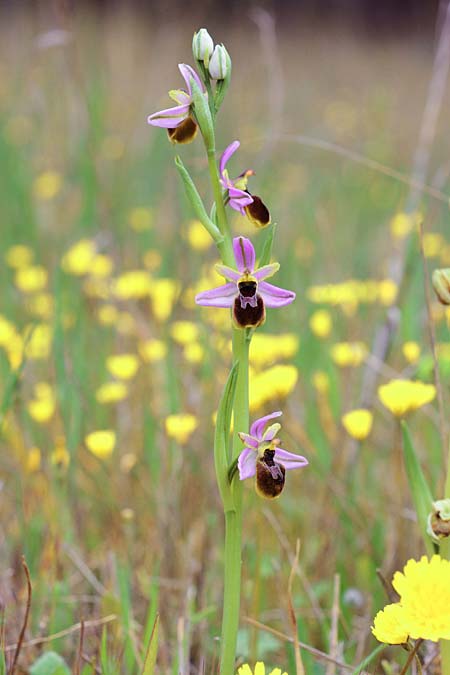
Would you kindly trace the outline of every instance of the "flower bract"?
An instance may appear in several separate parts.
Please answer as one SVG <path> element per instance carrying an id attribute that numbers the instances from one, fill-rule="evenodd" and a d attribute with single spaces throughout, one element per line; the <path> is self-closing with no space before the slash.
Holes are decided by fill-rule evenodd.
<path id="1" fill-rule="evenodd" d="M 276 308 L 290 304 L 295 298 L 295 293 L 267 283 L 265 279 L 275 274 L 279 267 L 279 263 L 272 263 L 255 270 L 256 257 L 253 245 L 247 238 L 238 237 L 233 240 L 233 247 L 237 270 L 221 265 L 216 265 L 216 271 L 230 281 L 225 285 L 197 294 L 194 301 L 199 305 L 233 309 L 233 317 L 236 325 L 242 328 L 259 326 L 265 321 L 265 307 Z"/>
<path id="2" fill-rule="evenodd" d="M 249 434 L 241 432 L 239 436 L 245 446 L 238 459 L 238 466 L 240 481 L 251 477 L 256 476 L 256 491 L 262 496 L 271 499 L 278 497 L 284 486 L 286 470 L 300 468 L 307 465 L 308 461 L 302 456 L 286 451 L 280 447 L 281 441 L 276 437 L 281 427 L 280 423 L 274 423 L 267 427 L 268 422 L 282 415 L 279 410 L 256 420 L 251 426 Z"/>

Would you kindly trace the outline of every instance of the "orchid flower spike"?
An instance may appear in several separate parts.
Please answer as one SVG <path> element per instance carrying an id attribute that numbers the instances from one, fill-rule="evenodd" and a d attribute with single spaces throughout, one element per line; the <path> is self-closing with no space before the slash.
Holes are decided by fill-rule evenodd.
<path id="1" fill-rule="evenodd" d="M 210 290 L 204 291 L 196 295 L 195 301 L 198 305 L 225 308 L 232 308 L 234 321 L 239 328 L 256 327 L 262 324 L 265 319 L 265 307 L 278 308 L 292 303 L 295 298 L 295 293 L 267 283 L 265 279 L 276 273 L 279 268 L 279 263 L 272 263 L 255 270 L 256 257 L 254 248 L 250 240 L 244 237 L 237 237 L 232 240 L 237 271 L 221 264 L 216 265 L 216 271 L 230 281 L 226 284 Z"/>
<path id="2" fill-rule="evenodd" d="M 285 471 L 306 466 L 308 462 L 305 457 L 288 452 L 280 447 L 281 441 L 276 437 L 282 426 L 278 423 L 272 424 L 266 428 L 269 421 L 282 415 L 282 411 L 277 411 L 258 419 L 252 424 L 249 434 L 242 432 L 238 434 L 245 446 L 238 459 L 238 466 L 240 481 L 251 477 L 256 476 L 255 487 L 258 494 L 263 497 L 270 499 L 278 498 L 285 484 Z"/>
<path id="3" fill-rule="evenodd" d="M 169 91 L 169 96 L 178 104 L 174 107 L 159 111 L 148 116 L 147 120 L 148 124 L 159 127 L 166 128 L 168 132 L 169 138 L 173 143 L 189 143 L 195 138 L 197 131 L 197 124 L 192 115 L 193 94 L 191 80 L 195 82 L 202 92 L 206 94 L 204 86 L 200 78 L 193 68 L 186 64 L 179 64 L 178 67 L 185 82 L 187 91 L 181 89 Z"/>
<path id="4" fill-rule="evenodd" d="M 224 189 L 228 191 L 228 197 L 230 206 L 235 210 L 248 217 L 251 222 L 258 228 L 263 228 L 270 224 L 271 220 L 269 211 L 265 205 L 259 197 L 250 193 L 247 189 L 248 178 L 252 175 L 254 175 L 254 171 L 250 169 L 246 170 L 235 179 L 230 179 L 226 166 L 231 157 L 240 146 L 240 142 L 236 140 L 229 145 L 222 154 L 219 164 L 220 174 L 220 181 Z"/>

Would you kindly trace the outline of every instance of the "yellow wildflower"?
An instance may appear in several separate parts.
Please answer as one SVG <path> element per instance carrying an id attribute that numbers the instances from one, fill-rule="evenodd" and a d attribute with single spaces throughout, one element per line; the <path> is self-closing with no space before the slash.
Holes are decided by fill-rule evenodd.
<path id="1" fill-rule="evenodd" d="M 116 441 L 116 435 L 114 431 L 110 430 L 99 430 L 89 433 L 85 438 L 85 442 L 88 449 L 96 456 L 102 459 L 108 458 L 112 453 L 115 447 Z"/>
<path id="2" fill-rule="evenodd" d="M 138 232 L 149 230 L 152 226 L 153 222 L 153 216 L 152 212 L 149 208 L 145 207 L 135 207 L 129 212 L 128 217 L 128 221 L 132 229 Z"/>
<path id="3" fill-rule="evenodd" d="M 372 628 L 372 632 L 376 639 L 383 643 L 392 644 L 402 644 L 407 642 L 408 638 L 408 634 L 405 629 L 404 620 L 404 611 L 399 603 L 395 603 L 386 606 L 376 614 Z"/>
<path id="4" fill-rule="evenodd" d="M 311 315 L 309 323 L 311 330 L 313 334 L 320 338 L 326 338 L 330 334 L 332 327 L 332 323 L 331 314 L 327 310 L 318 310 Z"/>
<path id="5" fill-rule="evenodd" d="M 76 276 L 83 276 L 90 273 L 92 263 L 96 255 L 96 247 L 94 241 L 87 239 L 81 239 L 68 249 L 62 258 L 61 265 L 64 271 L 68 274 Z"/>
<path id="6" fill-rule="evenodd" d="M 37 266 L 22 267 L 18 268 L 15 278 L 15 284 L 18 289 L 25 293 L 34 293 L 42 290 L 46 287 L 48 279 L 48 272 L 44 267 L 36 265 Z"/>
<path id="7" fill-rule="evenodd" d="M 403 379 L 396 379 L 378 388 L 378 395 L 383 405 L 396 416 L 400 417 L 429 403 L 435 398 L 436 392 L 435 386 L 431 384 L 426 384 L 420 381 L 415 381 Z"/>
<path id="8" fill-rule="evenodd" d="M 128 380 L 133 378 L 136 374 L 139 366 L 139 362 L 137 356 L 133 354 L 125 354 L 114 355 L 107 358 L 106 365 L 109 372 L 115 377 L 119 379 Z"/>
<path id="9" fill-rule="evenodd" d="M 171 325 L 170 329 L 170 333 L 172 337 L 178 344 L 182 345 L 186 345 L 198 339 L 199 333 L 199 327 L 196 323 L 188 321 L 176 321 Z"/>
<path id="10" fill-rule="evenodd" d="M 143 298 L 149 295 L 152 284 L 152 280 L 148 272 L 144 270 L 131 270 L 120 275 L 115 281 L 113 287 L 113 292 L 116 297 L 122 300 L 135 299 Z"/>
<path id="11" fill-rule="evenodd" d="M 100 386 L 96 391 L 95 397 L 98 402 L 102 404 L 113 403 L 120 401 L 126 398 L 128 394 L 128 389 L 126 385 L 122 382 L 109 382 Z"/>
<path id="12" fill-rule="evenodd" d="M 266 670 L 263 662 L 257 662 L 253 671 L 249 665 L 250 664 L 244 664 L 239 667 L 237 675 L 266 675 Z M 289 675 L 284 671 L 282 672 L 281 668 L 274 668 L 267 675 Z"/>
<path id="13" fill-rule="evenodd" d="M 41 453 L 40 449 L 36 447 L 33 447 L 28 450 L 26 460 L 26 471 L 29 473 L 33 473 L 39 470 L 41 465 Z"/>
<path id="14" fill-rule="evenodd" d="M 180 283 L 170 278 L 153 280 L 150 291 L 152 303 L 153 314 L 158 321 L 163 322 L 167 320 L 172 312 L 173 306 L 180 292 Z"/>
<path id="15" fill-rule="evenodd" d="M 200 344 L 196 342 L 191 342 L 193 343 L 188 344 L 184 347 L 183 354 L 187 362 L 194 364 L 201 363 L 204 358 L 204 348 Z"/>
<path id="16" fill-rule="evenodd" d="M 402 572 L 398 572 L 394 574 L 392 585 L 400 597 L 399 602 L 394 605 L 388 605 L 375 619 L 372 631 L 377 639 L 383 642 L 396 643 L 406 635 L 414 639 L 422 639 L 436 641 L 443 639 L 450 639 L 450 561 L 442 558 L 438 555 L 434 555 L 429 559 L 423 555 L 419 561 L 409 559 Z M 391 608 L 397 605 L 397 609 Z"/>
<path id="17" fill-rule="evenodd" d="M 148 363 L 154 363 L 162 360 L 166 357 L 167 353 L 167 346 L 165 342 L 161 340 L 155 339 L 148 339 L 148 340 L 141 342 L 138 347 L 140 356 L 143 360 Z"/>
<path id="18" fill-rule="evenodd" d="M 56 171 L 49 170 L 42 173 L 34 180 L 33 187 L 34 196 L 43 201 L 47 201 L 52 199 L 59 193 L 62 186 L 62 176 Z"/>
<path id="19" fill-rule="evenodd" d="M 60 467 L 62 469 L 67 469 L 70 462 L 70 454 L 66 446 L 65 438 L 61 436 L 56 439 L 55 447 L 50 456 L 50 461 L 52 465 Z"/>
<path id="20" fill-rule="evenodd" d="M 323 371 L 316 371 L 313 373 L 312 382 L 314 387 L 319 394 L 324 394 L 329 391 L 330 383 L 329 377 L 327 373 Z"/>
<path id="21" fill-rule="evenodd" d="M 37 360 L 45 359 L 49 357 L 52 341 L 52 330 L 49 324 L 43 323 L 33 326 L 28 326 L 25 330 L 24 339 L 26 358 Z"/>
<path id="22" fill-rule="evenodd" d="M 112 259 L 108 256 L 104 254 L 96 254 L 92 260 L 90 266 L 89 274 L 96 278 L 106 278 L 110 276 L 114 267 L 114 263 Z"/>
<path id="23" fill-rule="evenodd" d="M 8 347 L 17 334 L 16 328 L 13 323 L 1 315 L 0 316 L 0 346 L 4 347 Z"/>
<path id="24" fill-rule="evenodd" d="M 392 305 L 395 301 L 397 297 L 398 291 L 398 287 L 392 279 L 386 279 L 379 282 L 378 287 L 378 292 L 379 302 L 384 306 L 388 306 Z"/>
<path id="25" fill-rule="evenodd" d="M 54 303 L 53 296 L 48 293 L 45 292 L 39 293 L 28 298 L 27 303 L 27 309 L 32 315 L 42 319 L 51 319 L 53 315 Z"/>
<path id="26" fill-rule="evenodd" d="M 298 369 L 293 365 L 283 365 L 279 364 L 265 370 L 260 373 L 250 375 L 250 409 L 253 410 L 257 409 L 269 401 L 285 398 L 291 393 L 297 383 L 298 375 Z"/>
<path id="27" fill-rule="evenodd" d="M 363 363 L 368 353 L 367 346 L 362 342 L 342 342 L 340 343 L 336 343 L 331 349 L 331 357 L 336 364 L 341 367 L 348 367 L 350 366 L 355 367 Z"/>
<path id="28" fill-rule="evenodd" d="M 423 238 L 423 247 L 425 256 L 428 258 L 436 257 L 440 255 L 441 251 L 445 244 L 445 241 L 441 234 L 437 233 L 430 232 L 428 233 L 424 233 Z"/>
<path id="29" fill-rule="evenodd" d="M 31 417 L 38 423 L 44 423 L 50 420 L 54 413 L 56 405 L 56 403 L 53 391 L 50 385 L 44 382 L 40 382 L 35 385 L 34 392 L 35 397 L 27 404 L 27 409 Z"/>
<path id="30" fill-rule="evenodd" d="M 287 333 L 278 335 L 256 332 L 250 344 L 250 361 L 253 366 L 261 368 L 279 359 L 289 359 L 297 354 L 299 347 L 299 340 L 298 336 L 292 333 Z"/>
<path id="31" fill-rule="evenodd" d="M 199 220 L 192 220 L 189 225 L 187 232 L 187 238 L 190 245 L 192 249 L 202 252 L 207 250 L 211 245 L 213 240 L 210 235 L 202 224 Z"/>
<path id="32" fill-rule="evenodd" d="M 363 409 L 356 409 L 345 414 L 342 418 L 342 424 L 349 435 L 358 440 L 362 441 L 369 435 L 372 428 L 373 419 L 373 415 L 369 410 Z"/>
<path id="33" fill-rule="evenodd" d="M 84 281 L 83 285 L 83 289 L 86 294 L 91 297 L 96 298 L 103 300 L 106 300 L 110 299 L 110 284 L 109 280 L 103 278 L 93 277 L 89 277 Z"/>
<path id="34" fill-rule="evenodd" d="M 162 261 L 161 255 L 158 251 L 150 249 L 144 253 L 143 257 L 143 261 L 144 265 L 149 271 L 153 271 L 157 270 L 160 266 Z"/>
<path id="35" fill-rule="evenodd" d="M 187 443 L 198 425 L 198 420 L 194 415 L 181 413 L 179 414 L 173 414 L 166 417 L 165 422 L 165 427 L 167 435 L 171 438 L 175 439 L 179 444 L 183 445 Z"/>
<path id="36" fill-rule="evenodd" d="M 413 341 L 408 341 L 403 344 L 402 349 L 403 354 L 408 363 L 413 364 L 417 362 L 420 357 L 421 351 L 421 347 L 417 342 Z"/>
<path id="37" fill-rule="evenodd" d="M 9 267 L 17 269 L 23 267 L 29 267 L 34 257 L 34 252 L 30 247 L 23 245 L 14 245 L 8 249 L 5 255 L 5 261 Z"/>
<path id="38" fill-rule="evenodd" d="M 97 312 L 97 317 L 100 323 L 104 325 L 114 325 L 117 321 L 119 315 L 119 311 L 114 305 L 110 304 L 105 304 L 100 306 Z"/>
<path id="39" fill-rule="evenodd" d="M 136 322 L 133 315 L 128 312 L 120 312 L 117 319 L 117 330 L 120 334 L 125 335 L 134 335 L 136 328 Z"/>

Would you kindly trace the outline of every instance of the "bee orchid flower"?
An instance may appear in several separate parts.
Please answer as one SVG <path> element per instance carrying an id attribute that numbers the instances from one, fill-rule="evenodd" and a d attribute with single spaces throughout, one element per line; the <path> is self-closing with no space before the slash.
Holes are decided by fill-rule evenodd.
<path id="1" fill-rule="evenodd" d="M 268 422 L 283 415 L 280 410 L 267 415 L 255 421 L 251 426 L 249 434 L 241 432 L 239 436 L 245 446 L 238 459 L 238 466 L 240 481 L 251 477 L 256 476 L 255 488 L 258 494 L 263 497 L 273 499 L 279 496 L 284 486 L 286 470 L 301 468 L 308 464 L 307 458 L 287 451 L 280 447 L 281 441 L 276 437 L 282 426 L 278 423 L 267 426 Z"/>
<path id="2" fill-rule="evenodd" d="M 220 180 L 222 186 L 228 193 L 229 205 L 235 210 L 248 217 L 253 224 L 260 228 L 265 227 L 270 224 L 270 212 L 259 197 L 250 193 L 247 189 L 248 178 L 254 174 L 254 170 L 248 169 L 234 179 L 230 179 L 226 165 L 232 156 L 240 146 L 240 142 L 236 140 L 229 145 L 222 154 L 219 162 Z"/>
<path id="3" fill-rule="evenodd" d="M 186 90 L 179 89 L 169 91 L 169 95 L 177 104 L 176 106 L 156 112 L 148 116 L 147 120 L 148 124 L 159 127 L 166 128 L 168 132 L 169 138 L 173 143 L 187 143 L 193 140 L 197 132 L 197 124 L 192 115 L 193 94 L 191 80 L 195 81 L 200 90 L 205 93 L 205 88 L 198 75 L 192 67 L 186 64 L 179 64 L 178 67 L 186 84 Z"/>
<path id="4" fill-rule="evenodd" d="M 216 265 L 216 271 L 230 281 L 225 285 L 197 294 L 194 300 L 198 305 L 232 309 L 235 323 L 239 328 L 256 327 L 262 324 L 265 319 L 265 307 L 276 308 L 290 304 L 295 298 L 295 293 L 268 283 L 264 280 L 276 273 L 279 268 L 279 263 L 274 263 L 255 269 L 256 259 L 255 250 L 250 240 L 244 237 L 237 237 L 232 240 L 237 271 L 222 264 Z"/>

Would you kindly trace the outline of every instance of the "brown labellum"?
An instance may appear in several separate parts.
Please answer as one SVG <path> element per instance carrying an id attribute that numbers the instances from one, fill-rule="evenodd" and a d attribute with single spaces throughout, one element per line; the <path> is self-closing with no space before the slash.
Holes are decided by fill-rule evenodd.
<path id="1" fill-rule="evenodd" d="M 266 449 L 262 458 L 258 458 L 256 465 L 256 490 L 259 495 L 265 498 L 272 499 L 278 498 L 283 489 L 285 482 L 285 467 L 273 460 L 275 450 Z"/>
<path id="2" fill-rule="evenodd" d="M 244 208 L 249 219 L 255 226 L 259 228 L 263 228 L 269 225 L 271 221 L 270 213 L 268 209 L 259 197 L 252 194 L 253 202 Z"/>
<path id="3" fill-rule="evenodd" d="M 170 141 L 175 144 L 185 144 L 189 143 L 193 141 L 197 133 L 198 128 L 196 123 L 192 117 L 188 117 L 179 125 L 176 128 L 168 129 L 167 130 Z"/>
<path id="4" fill-rule="evenodd" d="M 257 302 L 256 307 L 253 307 L 248 303 L 244 309 L 242 306 L 240 296 L 237 297 L 234 302 L 233 314 L 235 322 L 240 328 L 257 327 L 263 324 L 265 320 L 265 307 L 262 298 L 256 293 L 256 298 Z"/>

